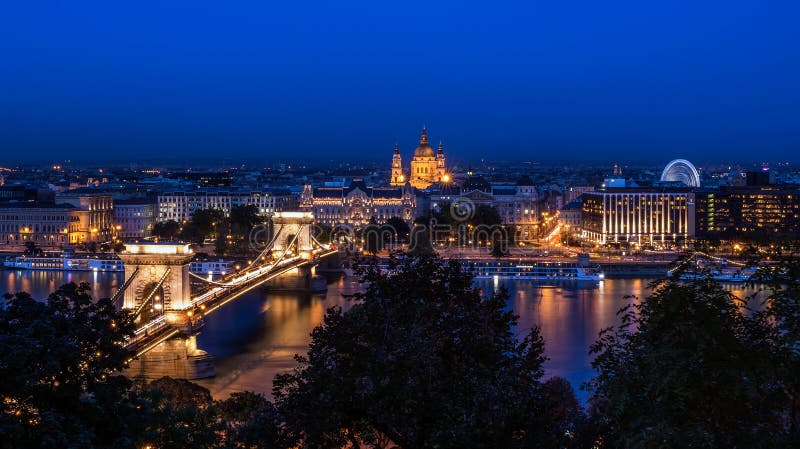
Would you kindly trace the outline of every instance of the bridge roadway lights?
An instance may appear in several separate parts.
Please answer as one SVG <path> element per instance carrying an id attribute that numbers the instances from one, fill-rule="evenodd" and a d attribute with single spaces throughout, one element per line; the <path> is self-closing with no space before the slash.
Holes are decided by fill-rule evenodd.
<path id="1" fill-rule="evenodd" d="M 168 310 L 165 314 L 165 320 L 169 325 L 178 329 L 182 336 L 191 336 L 197 334 L 199 330 L 203 327 L 203 320 L 199 310 L 196 315 L 193 311 Z"/>
<path id="2" fill-rule="evenodd" d="M 177 335 L 159 343 L 131 362 L 125 374 L 131 377 L 142 377 L 146 379 L 156 379 L 166 376 L 187 379 L 214 377 L 213 357 L 197 347 L 196 336 L 203 325 L 204 305 L 197 309 L 193 308 L 188 269 L 191 252 L 187 245 L 171 243 L 129 245 L 127 252 L 120 254 L 126 265 L 126 280 L 137 267 L 142 271 L 132 280 L 131 289 L 125 289 L 125 308 L 134 309 L 141 305 L 148 291 L 145 287 L 164 276 L 162 291 L 165 298 L 163 302 L 164 319 L 169 329 L 178 329 Z M 327 287 L 324 277 L 316 276 L 316 260 L 308 261 L 269 282 L 275 290 L 310 292 L 324 291 Z M 305 242 L 305 232 L 300 232 L 297 241 Z M 298 245 L 300 255 L 304 258 L 302 245 Z M 312 253 L 309 249 L 307 258 L 312 259 Z M 289 216 L 287 220 L 292 221 L 295 217 Z"/>

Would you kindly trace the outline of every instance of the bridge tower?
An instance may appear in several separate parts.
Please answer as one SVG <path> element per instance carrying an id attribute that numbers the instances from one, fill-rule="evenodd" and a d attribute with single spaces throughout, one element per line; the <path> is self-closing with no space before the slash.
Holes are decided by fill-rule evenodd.
<path id="1" fill-rule="evenodd" d="M 191 294 L 189 266 L 193 253 L 188 244 L 176 243 L 137 243 L 126 245 L 125 251 L 119 254 L 125 265 L 125 278 L 133 281 L 125 290 L 123 300 L 123 308 L 140 312 L 151 312 L 144 315 L 156 316 L 178 310 L 185 310 L 191 302 Z"/>
<path id="2" fill-rule="evenodd" d="M 188 244 L 178 243 L 128 243 L 125 250 L 119 254 L 125 265 L 125 283 L 123 287 L 123 307 L 135 314 L 138 326 L 146 331 L 148 324 L 162 320 L 181 331 L 176 337 L 159 344 L 132 362 L 127 374 L 133 376 L 143 376 L 147 378 L 159 378 L 165 376 L 192 379 L 214 376 L 213 357 L 197 348 L 196 339 L 197 330 L 202 326 L 193 317 L 191 309 L 191 290 L 189 266 L 193 253 Z"/>
<path id="3" fill-rule="evenodd" d="M 309 260 L 313 259 L 313 252 L 315 245 L 313 234 L 314 216 L 311 211 L 276 212 L 272 219 L 275 226 L 275 239 L 273 243 L 272 254 L 273 260 L 291 257 L 298 257 Z M 303 292 L 319 292 L 327 289 L 325 279 L 316 275 L 316 263 L 310 263 L 299 267 L 291 272 L 272 280 L 268 284 L 271 290 Z"/>
<path id="4" fill-rule="evenodd" d="M 315 222 L 314 217 L 312 212 L 277 212 L 273 215 L 272 220 L 275 226 L 275 234 L 276 238 L 273 244 L 272 253 L 274 258 L 278 258 L 282 256 L 285 251 L 289 255 L 298 255 L 305 258 L 310 258 L 313 247 L 312 227 Z"/>

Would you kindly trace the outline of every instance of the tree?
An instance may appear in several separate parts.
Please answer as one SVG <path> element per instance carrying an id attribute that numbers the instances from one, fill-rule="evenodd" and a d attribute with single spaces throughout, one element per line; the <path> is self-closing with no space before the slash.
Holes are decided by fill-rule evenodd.
<path id="1" fill-rule="evenodd" d="M 374 256 L 382 250 L 384 246 L 383 237 L 381 233 L 381 228 L 373 216 L 369 223 L 362 231 L 364 250 Z"/>
<path id="2" fill-rule="evenodd" d="M 408 223 L 399 217 L 393 216 L 388 219 L 386 223 L 395 234 L 397 239 L 400 241 L 407 241 L 410 235 L 410 229 Z"/>
<path id="3" fill-rule="evenodd" d="M 491 245 L 491 255 L 496 258 L 500 258 L 505 257 L 508 253 L 508 249 L 506 241 L 497 235 L 493 235 Z"/>
<path id="4" fill-rule="evenodd" d="M 177 222 L 173 220 L 167 220 L 167 221 L 155 223 L 153 227 L 152 234 L 157 237 L 164 240 L 174 240 L 181 228 L 181 225 Z"/>
<path id="5" fill-rule="evenodd" d="M 228 252 L 229 248 L 228 242 L 225 234 L 220 233 L 215 239 L 214 242 L 215 254 L 218 256 L 223 256 Z"/>
<path id="6" fill-rule="evenodd" d="M 474 208 L 474 213 L 469 220 L 469 223 L 476 227 L 481 225 L 488 226 L 499 225 L 503 222 L 497 209 L 493 206 L 483 204 L 479 204 Z"/>
<path id="7" fill-rule="evenodd" d="M 186 223 L 181 229 L 178 236 L 181 241 L 198 244 L 203 244 L 204 237 L 197 227 L 197 226 L 192 223 Z"/>
<path id="8" fill-rule="evenodd" d="M 620 311 L 620 326 L 605 329 L 590 350 L 596 357 L 592 364 L 599 373 L 588 385 L 592 393 L 591 408 L 603 440 L 613 447 L 788 447 L 786 402 L 781 380 L 774 367 L 775 360 L 774 329 L 758 314 L 754 317 L 742 311 L 745 304 L 710 278 L 689 282 L 670 279 L 652 283 L 653 293 L 641 302 Z"/>
<path id="9" fill-rule="evenodd" d="M 26 241 L 25 244 L 25 249 L 24 254 L 30 256 L 37 256 L 41 255 L 42 251 L 41 249 L 37 247 L 36 243 L 32 241 Z"/>
<path id="10" fill-rule="evenodd" d="M 539 441 L 556 441 L 556 447 L 564 442 L 565 429 L 549 418 L 557 415 L 546 408 L 542 383 L 543 341 L 536 327 L 520 343 L 513 331 L 517 319 L 506 307 L 507 295 L 504 291 L 484 299 L 472 285 L 472 278 L 455 262 L 446 263 L 434 257 L 406 257 L 391 260 L 389 270 L 383 271 L 374 263 L 360 273 L 366 289 L 350 298 L 355 302 L 347 312 L 335 307 L 327 312 L 322 325 L 313 330 L 308 356 L 297 358 L 299 367 L 292 372 L 276 376 L 273 391 L 278 409 L 287 421 L 288 426 L 300 435 L 303 447 L 333 448 L 370 446 L 390 441 L 406 449 L 437 447 L 444 448 L 543 447 Z"/>
<path id="11" fill-rule="evenodd" d="M 193 212 L 190 222 L 204 238 L 212 238 L 220 234 L 217 228 L 225 219 L 225 215 L 223 211 L 218 209 L 198 209 Z"/>
<path id="12" fill-rule="evenodd" d="M 234 393 L 227 399 L 213 404 L 215 415 L 225 425 L 224 442 L 230 447 L 236 447 L 270 449 L 284 449 L 297 446 L 297 439 L 283 427 L 283 420 L 274 405 L 263 396 L 250 392 Z"/>
<path id="13" fill-rule="evenodd" d="M 133 321 L 129 313 L 118 311 L 109 299 L 92 300 L 89 294 L 89 285 L 69 283 L 61 287 L 44 302 L 34 300 L 26 293 L 6 294 L 6 306 L 0 309 L 0 394 L 4 399 L 0 405 L 0 432 L 3 436 L 1 447 L 73 447 L 90 445 L 111 446 L 124 434 L 132 408 L 126 405 L 125 394 L 130 385 L 127 379 L 114 373 L 123 369 L 130 355 L 121 344 L 133 333 Z"/>
<path id="14" fill-rule="evenodd" d="M 147 384 L 141 384 L 133 391 L 134 399 L 140 411 L 138 424 L 135 435 L 141 446 L 168 449 L 208 448 L 223 448 L 221 432 L 225 425 L 219 421 L 212 407 L 212 400 L 209 390 L 185 380 L 164 377 Z"/>
<path id="15" fill-rule="evenodd" d="M 242 205 L 238 206 L 232 206 L 230 213 L 230 224 L 232 234 L 240 238 L 246 237 L 250 231 L 256 224 L 261 223 L 262 219 L 258 214 L 258 208 L 254 205 Z"/>
<path id="16" fill-rule="evenodd" d="M 430 256 L 435 255 L 435 251 L 431 242 L 428 227 L 424 225 L 416 225 L 409 236 L 411 236 L 407 253 L 411 256 Z"/>
<path id="17" fill-rule="evenodd" d="M 768 294 L 764 300 L 761 308 L 753 314 L 753 320 L 760 324 L 760 328 L 767 327 L 773 332 L 760 336 L 769 343 L 771 361 L 768 372 L 774 374 L 772 381 L 775 387 L 775 403 L 780 410 L 780 414 L 785 417 L 789 434 L 788 438 L 794 447 L 800 447 L 800 350 L 800 275 L 800 259 L 796 254 L 771 256 L 772 263 L 762 265 L 754 277 L 754 282 L 764 285 Z"/>

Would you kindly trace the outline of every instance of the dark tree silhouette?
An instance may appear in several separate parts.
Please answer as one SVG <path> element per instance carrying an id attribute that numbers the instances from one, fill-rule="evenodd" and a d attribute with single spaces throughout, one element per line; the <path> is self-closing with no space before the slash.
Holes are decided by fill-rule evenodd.
<path id="1" fill-rule="evenodd" d="M 512 330 L 517 320 L 507 309 L 505 291 L 484 299 L 472 285 L 472 278 L 455 262 L 447 264 L 434 257 L 407 257 L 392 262 L 387 272 L 371 264 L 361 273 L 366 290 L 353 296 L 354 304 L 347 312 L 335 308 L 328 311 L 323 324 L 314 330 L 308 356 L 297 358 L 301 366 L 292 373 L 276 376 L 274 392 L 278 409 L 301 438 L 303 448 L 367 447 L 388 440 L 404 448 L 548 447 L 541 442 L 553 442 L 553 447 L 560 447 L 566 439 L 564 422 L 554 422 L 553 401 L 546 400 L 542 383 L 543 342 L 536 328 L 520 343 Z"/>
<path id="2" fill-rule="evenodd" d="M 590 383 L 592 412 L 604 441 L 614 447 L 786 447 L 797 442 L 796 437 L 790 444 L 791 398 L 786 393 L 786 383 L 797 385 L 797 380 L 781 370 L 778 361 L 781 350 L 775 343 L 780 333 L 759 313 L 747 313 L 742 309 L 747 305 L 709 278 L 686 282 L 671 279 L 653 283 L 653 293 L 640 303 L 622 310 L 620 325 L 603 331 L 590 351 L 597 356 L 592 365 L 599 373 Z"/>

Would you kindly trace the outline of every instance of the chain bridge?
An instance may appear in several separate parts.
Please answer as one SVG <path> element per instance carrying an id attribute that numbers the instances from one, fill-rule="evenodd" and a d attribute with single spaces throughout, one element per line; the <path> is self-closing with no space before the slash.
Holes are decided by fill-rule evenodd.
<path id="1" fill-rule="evenodd" d="M 316 266 L 321 258 L 335 254 L 338 250 L 315 240 L 311 227 L 315 221 L 311 212 L 279 212 L 272 218 L 275 225 L 272 239 L 248 267 L 214 281 L 190 273 L 188 266 L 194 254 L 187 243 L 142 243 L 128 244 L 120 256 L 125 265 L 125 281 L 113 299 L 122 301 L 123 307 L 134 314 L 137 325 L 136 334 L 125 344 L 135 355 L 126 374 L 151 378 L 166 376 L 190 379 L 214 376 L 213 357 L 197 347 L 196 336 L 202 327 L 207 316 L 244 294 L 270 281 L 290 281 L 293 288 L 312 289 Z M 205 288 L 193 290 L 191 284 L 192 276 L 206 282 Z"/>

